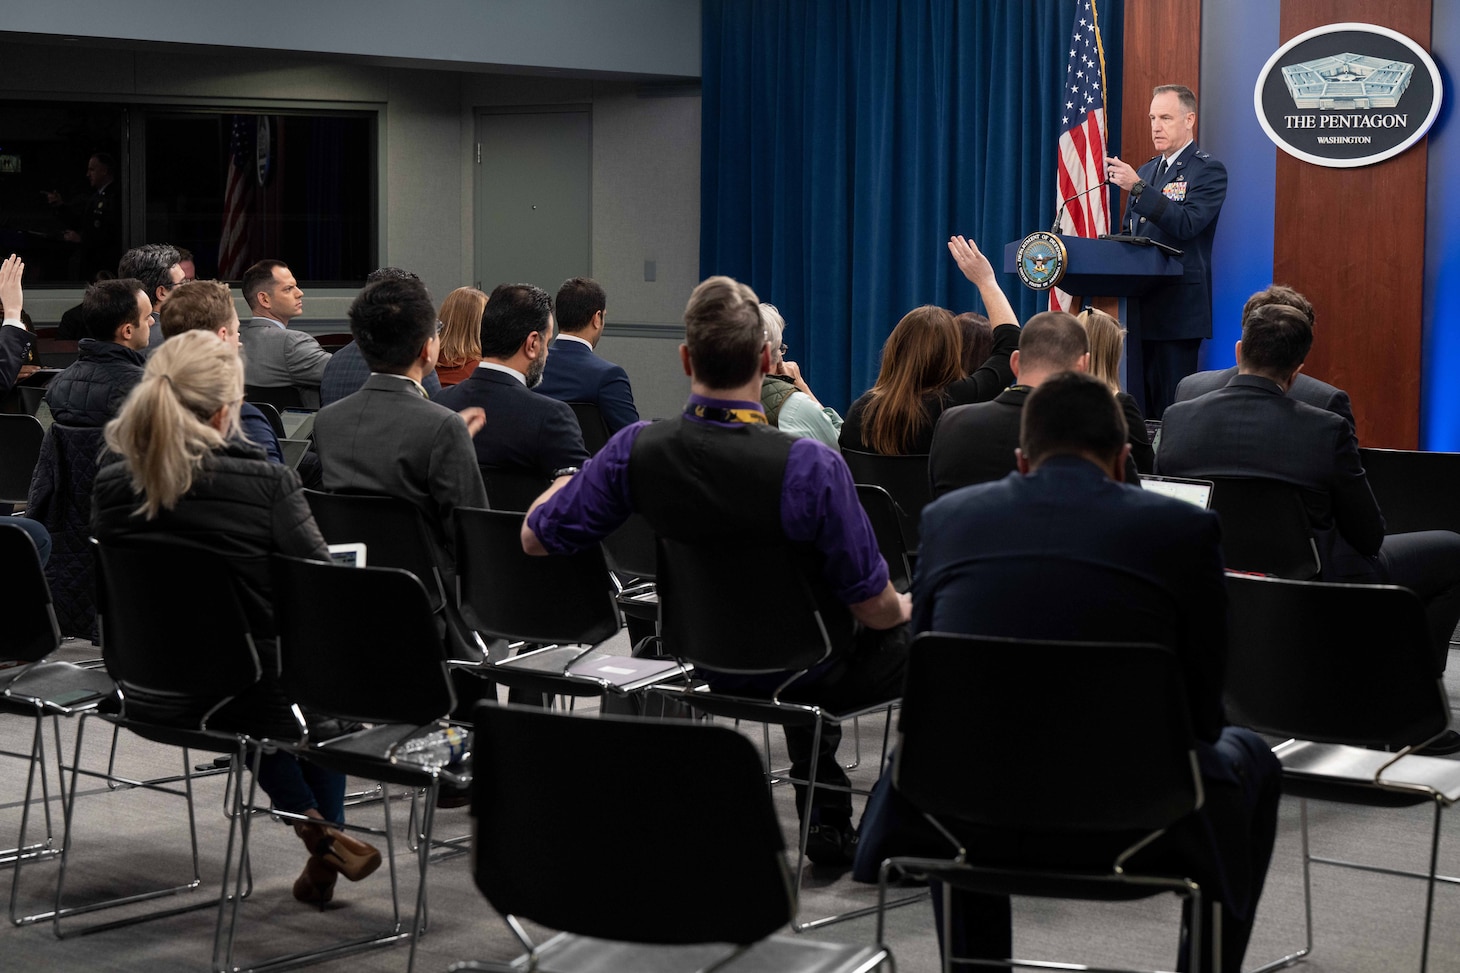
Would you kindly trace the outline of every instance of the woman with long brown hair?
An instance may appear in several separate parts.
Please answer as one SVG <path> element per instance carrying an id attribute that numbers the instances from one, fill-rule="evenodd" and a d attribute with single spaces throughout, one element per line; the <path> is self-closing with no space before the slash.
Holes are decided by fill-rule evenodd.
<path id="1" fill-rule="evenodd" d="M 986 360 L 970 374 L 964 374 L 962 331 L 950 311 L 926 305 L 906 314 L 884 344 L 877 383 L 849 409 L 838 440 L 842 448 L 895 455 L 927 454 L 930 449 L 935 425 L 947 406 L 991 400 L 1014 380 L 1008 361 L 1018 345 L 1020 330 L 1011 305 L 999 287 L 992 266 L 974 243 L 956 235 L 949 240 L 949 249 L 964 276 L 977 286 L 994 327 L 992 349 Z"/>
<path id="2" fill-rule="evenodd" d="M 436 374 L 443 388 L 458 384 L 470 376 L 482 359 L 481 342 L 482 315 L 489 298 L 484 292 L 472 287 L 461 287 L 452 291 L 444 300 L 438 313 L 440 325 L 440 352 L 436 369 Z"/>

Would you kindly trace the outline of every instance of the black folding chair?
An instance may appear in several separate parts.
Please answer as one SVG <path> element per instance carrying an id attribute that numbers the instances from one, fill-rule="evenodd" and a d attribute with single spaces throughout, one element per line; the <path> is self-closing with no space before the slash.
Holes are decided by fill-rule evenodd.
<path id="1" fill-rule="evenodd" d="M 928 456 L 924 454 L 902 455 L 884 455 L 842 448 L 841 452 L 856 483 L 876 485 L 884 488 L 897 503 L 906 547 L 910 551 L 918 549 L 921 510 L 932 498 Z"/>
<path id="2" fill-rule="evenodd" d="M 459 591 L 464 616 L 476 630 L 487 637 L 535 646 L 489 666 L 491 678 L 518 691 L 570 698 L 630 693 L 683 673 L 679 666 L 666 660 L 626 659 L 593 651 L 620 630 L 614 587 L 602 550 L 595 544 L 575 554 L 535 557 L 523 553 L 520 536 L 522 516 L 510 512 L 464 508 L 457 510 Z"/>
<path id="3" fill-rule="evenodd" d="M 44 433 L 41 423 L 33 415 L 0 414 L 0 513 L 9 514 L 15 504 L 25 503 L 29 494 L 30 485 L 40 454 Z"/>
<path id="4" fill-rule="evenodd" d="M 481 705 L 476 716 L 479 738 L 473 794 L 475 882 L 528 952 L 512 962 L 461 962 L 449 969 L 498 971 L 687 970 L 863 973 L 893 962 L 885 949 L 772 935 L 794 917 L 795 905 L 777 819 L 754 747 L 734 730 L 685 722 L 600 719 Z M 647 853 L 639 842 L 619 838 L 651 833 L 657 848 L 694 847 L 695 883 L 687 895 L 678 856 Z M 591 850 L 563 837 L 583 830 L 582 794 L 593 794 L 593 830 L 617 839 L 595 842 Z M 520 918 L 563 931 L 540 945 L 527 935 Z M 638 876 L 629 895 L 625 875 Z M 645 820 L 657 822 L 645 833 Z"/>
<path id="5" fill-rule="evenodd" d="M 858 483 L 856 487 L 858 498 L 873 528 L 880 551 L 888 567 L 890 580 L 897 591 L 905 592 L 910 589 L 913 571 L 912 558 L 906 545 L 901 526 L 905 516 L 886 489 L 875 485 Z"/>
<path id="6" fill-rule="evenodd" d="M 892 766 L 895 786 L 950 842 L 950 858 L 895 857 L 883 862 L 879 894 L 885 898 L 891 876 L 900 873 L 944 882 L 944 943 L 952 942 L 952 889 L 1061 898 L 1126 899 L 1171 892 L 1186 901 L 1190 956 L 1199 957 L 1205 928 L 1202 890 L 1188 877 L 1144 872 L 1130 865 L 1132 857 L 1174 823 L 1201 807 L 1202 793 L 1180 662 L 1161 646 L 1041 641 L 924 633 L 912 645 L 899 727 L 902 735 Z M 1093 762 L 1087 749 L 1070 745 L 1070 733 L 1094 728 L 1110 743 Z M 986 964 L 1076 969 L 1088 967 L 1002 958 Z M 1032 862 L 1015 849 L 1052 847 L 1061 851 Z M 944 970 L 979 960 L 944 956 Z M 1030 719 L 1029 700 L 1037 696 L 1042 717 Z M 883 917 L 879 912 L 878 941 L 882 941 Z"/>
<path id="7" fill-rule="evenodd" d="M 306 406 L 301 389 L 294 386 L 268 386 L 246 385 L 244 399 L 254 405 L 268 404 L 281 411 L 289 408 L 302 408 Z"/>
<path id="8" fill-rule="evenodd" d="M 250 740 L 245 732 L 210 727 L 215 714 L 259 682 L 262 672 L 248 623 L 232 585 L 227 561 L 212 552 L 157 538 L 130 543 L 110 542 L 98 545 L 98 601 L 105 668 L 116 684 L 117 693 L 102 700 L 100 706 L 80 712 L 68 794 L 62 806 L 65 823 L 54 910 L 20 920 L 52 919 L 56 937 L 64 938 L 62 919 L 191 891 L 201 885 L 190 750 L 228 754 L 232 803 L 219 897 L 89 927 L 82 931 L 93 932 L 219 905 L 222 910 L 228 901 L 238 821 L 246 816 L 239 800 Z M 191 850 L 191 879 L 182 884 L 74 906 L 65 905 L 65 887 L 73 850 L 72 837 L 78 781 L 81 776 L 103 776 L 112 782 L 185 797 Z M 87 719 L 96 715 L 149 741 L 182 749 L 182 774 L 141 782 L 81 769 Z M 239 852 L 236 894 L 247 895 L 250 888 L 246 835 Z M 207 651 L 199 650 L 199 633 L 207 633 Z M 158 588 L 158 578 L 168 578 L 165 589 Z"/>
<path id="9" fill-rule="evenodd" d="M 634 633 L 642 627 L 644 635 L 651 635 L 658 622 L 657 563 L 657 540 L 653 528 L 641 514 L 634 513 L 617 529 L 603 539 L 602 547 L 617 589 L 617 603 L 624 616 L 636 645 L 641 639 Z"/>
<path id="10" fill-rule="evenodd" d="M 533 502 L 550 484 L 550 479 L 535 473 L 518 470 L 505 470 L 487 466 L 479 466 L 487 494 L 489 509 L 525 513 Z"/>
<path id="11" fill-rule="evenodd" d="M 579 424 L 585 447 L 590 455 L 595 455 L 603 448 L 610 436 L 606 424 L 596 403 L 582 402 L 568 402 L 569 406 L 572 410 Z"/>
<path id="12" fill-rule="evenodd" d="M 419 881 L 413 919 L 408 928 L 401 921 L 389 796 L 384 801 L 384 831 L 342 826 L 386 837 L 394 919 L 389 927 L 363 938 L 271 961 L 270 966 L 294 965 L 407 940 L 412 944 L 406 970 L 413 969 L 417 942 L 425 930 L 428 877 L 436 800 L 441 782 L 466 783 L 470 776 L 413 755 L 413 741 L 444 728 L 455 703 L 448 674 L 446 654 L 437 634 L 427 591 L 410 571 L 379 567 L 350 568 L 276 554 L 271 559 L 276 624 L 279 632 L 280 680 L 288 697 L 314 716 L 370 725 L 365 729 L 324 740 L 313 738 L 301 717 L 299 741 L 268 741 L 300 759 L 345 774 L 427 792 L 416 837 Z M 232 970 L 230 951 L 222 968 Z M 231 925 L 237 922 L 236 903 Z"/>
<path id="13" fill-rule="evenodd" d="M 1284 771 L 1284 792 L 1300 798 L 1306 941 L 1300 949 L 1259 969 L 1273 971 L 1312 952 L 1310 866 L 1312 862 L 1426 879 L 1426 899 L 1420 970 L 1426 969 L 1436 883 L 1460 884 L 1460 879 L 1436 874 L 1442 812 L 1460 800 L 1460 762 L 1415 753 L 1447 730 L 1451 716 L 1445 686 L 1436 676 L 1424 610 L 1411 590 L 1394 586 L 1311 583 L 1228 575 L 1229 639 L 1226 679 L 1226 711 L 1231 722 L 1287 740 L 1274 748 Z M 1434 819 L 1427 872 L 1417 872 L 1312 855 L 1309 850 L 1307 798 L 1373 805 L 1376 793 L 1386 795 L 1388 803 L 1433 804 Z"/>
<path id="14" fill-rule="evenodd" d="M 278 407 L 266 401 L 251 402 L 268 421 L 277 438 L 281 440 L 287 438 L 287 432 L 283 422 L 281 413 Z"/>
<path id="15" fill-rule="evenodd" d="M 7 595 L 4 643 L 0 658 L 9 667 L 0 669 L 0 712 L 29 717 L 34 721 L 30 752 L 0 751 L 1 755 L 23 760 L 27 765 L 27 778 L 17 842 L 12 848 L 0 850 L 0 865 L 14 865 L 11 902 L 12 920 L 16 920 L 16 900 L 22 863 L 55 857 L 54 832 L 50 806 L 51 796 L 44 741 L 45 718 L 51 715 L 58 761 L 61 754 L 58 718 L 94 706 L 114 688 L 104 671 L 46 659 L 60 647 L 61 634 L 42 567 L 31 538 L 23 529 L 0 521 L 0 587 Z M 37 780 L 40 784 L 40 807 L 45 823 L 45 840 L 27 843 L 29 822 Z M 59 794 L 64 792 L 64 779 L 59 780 Z"/>
<path id="16" fill-rule="evenodd" d="M 1263 573 L 1294 580 L 1313 580 L 1320 575 L 1321 562 L 1301 493 L 1297 487 L 1281 481 L 1261 478 L 1212 477 L 1211 507 L 1222 516 L 1221 541 L 1225 566 L 1230 569 Z"/>
<path id="17" fill-rule="evenodd" d="M 1460 453 L 1399 450 L 1361 447 L 1360 454 L 1371 489 L 1385 517 L 1387 534 L 1429 530 L 1448 530 L 1460 532 Z"/>
<path id="18" fill-rule="evenodd" d="M 800 566 L 798 553 L 787 546 L 737 546 L 733 544 L 685 543 L 661 537 L 659 543 L 661 630 L 664 651 L 687 667 L 727 674 L 781 676 L 777 689 L 763 696 L 713 692 L 702 686 L 654 690 L 693 709 L 717 717 L 812 730 L 811 757 L 807 779 L 783 778 L 806 787 L 806 812 L 800 821 L 796 881 L 798 891 L 804 874 L 811 813 L 817 789 L 831 786 L 816 783 L 822 727 L 847 722 L 864 715 L 886 710 L 889 723 L 896 698 L 877 700 L 848 711 L 834 713 L 816 704 L 791 701 L 782 694 L 806 672 L 831 656 L 835 646 L 851 638 L 851 617 L 843 605 L 821 602 Z M 874 912 L 874 906 L 807 921 L 792 920 L 798 932 Z M 755 610 L 748 610 L 744 600 L 727 594 L 727 585 L 744 580 L 754 581 L 756 594 Z M 767 763 L 766 774 L 776 780 Z"/>

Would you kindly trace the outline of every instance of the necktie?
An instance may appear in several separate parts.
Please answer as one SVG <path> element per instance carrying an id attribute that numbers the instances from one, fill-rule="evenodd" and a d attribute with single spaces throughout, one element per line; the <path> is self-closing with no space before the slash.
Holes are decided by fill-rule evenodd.
<path id="1" fill-rule="evenodd" d="M 1154 178 L 1154 182 L 1160 183 L 1164 176 L 1168 167 L 1167 161 L 1163 156 L 1158 162 L 1155 172 Z"/>

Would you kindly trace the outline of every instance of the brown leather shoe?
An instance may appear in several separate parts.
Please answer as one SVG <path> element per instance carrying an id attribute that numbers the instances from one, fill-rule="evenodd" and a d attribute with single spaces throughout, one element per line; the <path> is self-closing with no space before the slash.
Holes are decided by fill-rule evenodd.
<path id="1" fill-rule="evenodd" d="M 293 885 L 292 893 L 295 899 L 305 903 L 323 905 L 331 901 L 338 874 L 336 869 L 321 859 L 311 856 L 306 862 L 304 869 Z"/>
<path id="2" fill-rule="evenodd" d="M 381 855 L 378 849 L 366 842 L 322 822 L 294 823 L 295 830 L 315 858 L 352 882 L 360 881 L 375 871 L 381 865 Z"/>

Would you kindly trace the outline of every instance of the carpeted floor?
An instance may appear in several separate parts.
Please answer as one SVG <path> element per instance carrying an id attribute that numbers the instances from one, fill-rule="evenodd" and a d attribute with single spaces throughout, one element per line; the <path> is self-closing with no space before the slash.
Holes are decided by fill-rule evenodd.
<path id="1" fill-rule="evenodd" d="M 67 878 L 68 903 L 148 887 L 189 873 L 184 804 L 177 798 L 135 790 L 111 791 L 94 779 L 83 783 L 74 830 L 74 854 Z M 390 924 L 389 880 L 385 868 L 359 884 L 340 883 L 335 902 L 322 912 L 296 903 L 288 891 L 303 862 L 303 849 L 290 830 L 261 817 L 255 819 L 253 866 L 255 893 L 243 904 L 236 964 L 240 966 Z M 1418 969 L 1424 884 L 1412 879 L 1316 865 L 1313 874 L 1314 954 L 1304 965 L 1308 970 L 1377 973 Z M 1018 899 L 1015 904 L 1016 948 L 1024 956 L 1090 964 L 1140 964 L 1169 969 L 1174 962 L 1179 907 L 1166 897 L 1118 904 Z M 11 971 L 95 968 L 118 971 L 208 970 L 217 912 L 207 908 L 142 924 L 57 940 L 49 923 L 0 931 L 0 968 Z M 463 958 L 507 960 L 520 952 L 513 936 L 472 885 L 467 854 L 435 861 L 430 878 L 430 931 L 419 943 L 416 969 L 436 972 Z M 1312 802 L 1309 806 L 1314 852 L 1414 870 L 1426 867 L 1431 808 L 1370 808 Z M 1278 843 L 1247 964 L 1251 969 L 1301 944 L 1303 923 L 1297 800 L 1284 798 Z M 206 900 L 219 877 L 227 831 L 220 777 L 197 784 L 204 888 L 168 899 L 166 906 Z M 889 913 L 887 941 L 904 971 L 938 969 L 930 908 L 925 900 Z M 1460 970 L 1460 889 L 1443 885 L 1437 891 L 1430 969 Z M 875 887 L 857 885 L 844 875 L 812 873 L 804 898 L 805 914 L 821 915 L 875 902 Z M 650 846 L 641 872 L 622 876 L 625 895 L 665 882 L 696 883 L 692 849 L 668 854 Z M 178 752 L 124 735 L 118 770 L 128 776 L 149 776 L 181 768 Z M 10 845 L 18 828 L 25 773 L 22 761 L 0 759 L 0 844 Z M 50 908 L 58 869 L 53 860 L 24 867 L 16 904 L 22 915 Z M 404 971 L 408 946 L 402 944 L 317 965 L 319 970 Z M 882 725 L 876 720 L 862 723 L 862 764 L 851 776 L 863 787 L 875 780 Z M 807 936 L 866 944 L 875 938 L 874 919 L 868 917 L 820 928 Z M 0 750 L 28 750 L 29 722 L 10 716 L 0 720 Z M 1460 874 L 1455 821 L 1447 815 L 1440 852 L 1443 873 Z M 439 812 L 437 838 L 468 834 L 471 818 L 465 809 Z M 408 916 L 415 894 L 414 860 L 401 848 L 399 866 L 403 909 Z M 87 730 L 86 766 L 103 767 L 107 737 L 95 721 Z M 380 825 L 384 814 L 379 802 L 350 810 L 351 821 Z M 779 787 L 776 796 L 789 839 L 794 820 L 789 788 Z M 408 804 L 394 802 L 394 831 L 403 844 Z M 93 657 L 94 647 L 67 643 L 66 658 Z M 76 726 L 62 722 L 63 743 L 69 752 Z M 1452 700 L 1460 697 L 1460 675 L 1446 679 Z M 593 794 L 583 794 L 585 824 L 591 823 Z M 150 903 L 122 910 L 131 913 L 159 907 Z M 66 929 L 83 927 L 90 917 L 77 917 Z M 13 869 L 0 869 L 0 878 L 9 883 Z M 609 647 L 627 651 L 623 636 Z M 851 755 L 850 733 L 842 755 Z"/>

